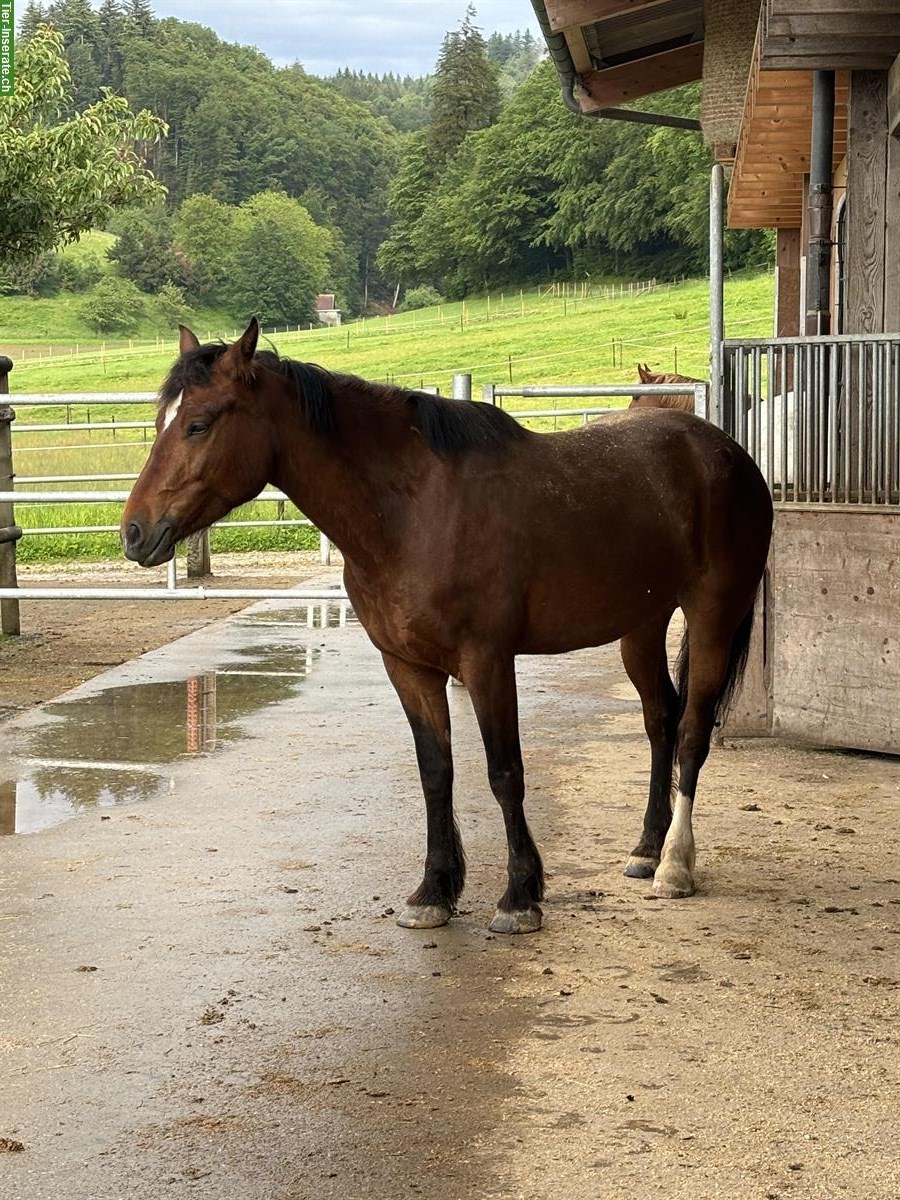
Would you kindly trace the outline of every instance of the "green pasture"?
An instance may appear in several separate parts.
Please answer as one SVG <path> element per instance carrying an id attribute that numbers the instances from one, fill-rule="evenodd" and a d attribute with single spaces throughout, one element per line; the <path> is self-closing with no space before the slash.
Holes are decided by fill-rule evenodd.
<path id="1" fill-rule="evenodd" d="M 329 368 L 413 387 L 436 385 L 447 395 L 454 372 L 471 372 L 476 399 L 482 383 L 513 384 L 590 384 L 634 381 L 638 360 L 662 371 L 678 372 L 704 377 L 708 369 L 708 288 L 704 281 L 691 281 L 643 294 L 612 299 L 511 292 L 385 318 L 374 318 L 333 329 L 271 333 L 271 340 L 281 353 Z M 129 479 L 99 483 L 28 483 L 34 477 L 109 474 L 136 475 L 146 456 L 153 430 L 115 429 L 31 431 L 28 425 L 73 422 L 125 422 L 152 420 L 155 406 L 61 405 L 21 408 L 14 429 L 15 468 L 20 490 L 129 490 Z M 15 392 L 156 391 L 178 349 L 172 342 L 17 363 L 10 381 L 15 404 Z M 728 281 L 725 293 L 727 332 L 735 336 L 765 336 L 772 330 L 773 276 L 762 274 Z M 26 535 L 19 545 L 20 561 L 112 557 L 121 553 L 116 533 Z M 117 524 L 121 505 L 20 505 L 15 519 L 26 528 Z M 307 527 L 232 529 L 218 527 L 212 534 L 213 550 L 312 548 L 317 536 Z M 276 504 L 257 501 L 234 514 L 234 519 L 256 520 L 274 516 Z M 201 337 L 233 337 L 233 323 L 220 323 L 196 328 Z M 552 401 L 506 401 L 508 408 L 553 407 Z M 562 428 L 571 421 L 549 418 L 535 424 L 540 428 Z M 286 520 L 300 515 L 288 503 L 282 514 Z M 563 399 L 555 405 L 564 408 L 573 403 Z"/>
<path id="2" fill-rule="evenodd" d="M 680 373 L 706 375 L 708 354 L 708 287 L 705 281 L 690 281 L 677 285 L 661 285 L 652 292 L 619 299 L 579 298 L 513 292 L 382 318 L 370 318 L 331 329 L 266 331 L 272 343 L 284 354 L 376 380 L 393 380 L 405 386 L 435 385 L 447 392 L 453 372 L 471 372 L 474 383 L 517 383 L 604 383 L 635 379 L 635 362 L 646 361 L 655 369 Z M 128 391 L 156 390 L 177 351 L 174 330 L 169 341 L 39 360 L 27 360 L 16 366 L 15 391 L 38 392 L 117 390 Z M 771 332 L 774 295 L 773 277 L 767 273 L 730 280 L 725 288 L 726 328 L 736 336 L 762 336 Z M 200 337 L 234 337 L 234 321 L 230 319 L 192 321 Z"/>

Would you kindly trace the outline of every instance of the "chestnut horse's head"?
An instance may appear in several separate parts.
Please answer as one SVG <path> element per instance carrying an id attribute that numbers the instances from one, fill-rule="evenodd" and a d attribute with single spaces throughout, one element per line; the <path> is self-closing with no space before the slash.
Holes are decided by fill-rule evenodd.
<path id="1" fill-rule="evenodd" d="M 231 345 L 202 345 L 191 331 L 181 326 L 180 355 L 161 390 L 156 441 L 126 504 L 120 527 L 126 557 L 148 567 L 170 560 L 177 541 L 212 524 L 234 508 L 256 496 L 268 482 L 273 468 L 273 447 L 278 443 L 274 432 L 263 428 L 271 418 L 255 396 L 255 368 L 253 362 L 259 331 L 255 318 L 241 337 Z"/>

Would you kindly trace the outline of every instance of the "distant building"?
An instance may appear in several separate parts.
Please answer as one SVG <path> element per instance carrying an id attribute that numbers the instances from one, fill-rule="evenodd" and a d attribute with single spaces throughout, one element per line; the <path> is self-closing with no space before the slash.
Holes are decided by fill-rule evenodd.
<path id="1" fill-rule="evenodd" d="M 331 326 L 339 326 L 341 322 L 341 311 L 335 307 L 335 293 L 323 293 L 316 296 L 316 315 L 320 324 Z"/>

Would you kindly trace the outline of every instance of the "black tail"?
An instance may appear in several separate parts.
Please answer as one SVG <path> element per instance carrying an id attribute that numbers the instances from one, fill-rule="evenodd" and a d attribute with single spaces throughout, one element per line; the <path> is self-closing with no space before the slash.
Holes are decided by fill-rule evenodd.
<path id="1" fill-rule="evenodd" d="M 723 722 L 736 693 L 740 687 L 746 667 L 754 620 L 755 598 L 754 603 L 741 621 L 733 637 L 725 677 L 716 704 L 716 725 L 720 726 Z M 686 628 L 682 641 L 676 666 L 676 683 L 679 700 L 679 718 L 686 706 L 689 671 L 689 656 L 688 633 Z"/>

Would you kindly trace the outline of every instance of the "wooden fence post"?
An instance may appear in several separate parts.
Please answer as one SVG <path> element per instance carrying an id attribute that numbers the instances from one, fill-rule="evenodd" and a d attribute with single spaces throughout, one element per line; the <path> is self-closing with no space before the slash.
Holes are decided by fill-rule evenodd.
<path id="1" fill-rule="evenodd" d="M 0 587 L 17 587 L 16 562 L 16 542 L 23 532 L 14 524 L 14 510 L 11 502 L 0 502 Z M 12 456 L 11 425 L 16 413 L 8 404 L 0 403 L 0 491 L 12 491 L 14 477 Z M 0 629 L 4 635 L 20 635 L 20 622 L 19 603 L 18 599 L 5 599 L 0 602 Z M 8 375 L 14 365 L 8 357 L 0 356 L 0 395 L 4 396 L 9 394 Z"/>
<path id="2" fill-rule="evenodd" d="M 192 535 L 186 539 L 186 554 L 187 576 L 191 578 L 200 578 L 212 575 L 210 555 L 209 530 L 207 529 Z"/>

